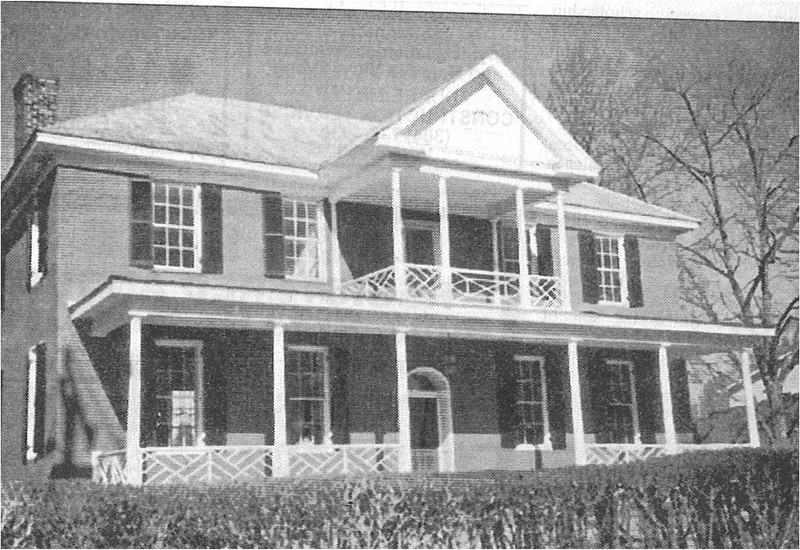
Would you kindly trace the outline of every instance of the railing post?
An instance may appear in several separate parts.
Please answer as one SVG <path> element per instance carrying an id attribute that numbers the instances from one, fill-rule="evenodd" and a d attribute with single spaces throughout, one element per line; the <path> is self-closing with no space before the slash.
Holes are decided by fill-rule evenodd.
<path id="1" fill-rule="evenodd" d="M 520 303 L 523 307 L 527 307 L 531 305 L 531 291 L 528 256 L 527 235 L 526 227 L 523 189 L 519 186 L 516 191 L 516 214 L 518 241 L 519 287 Z"/>
<path id="2" fill-rule="evenodd" d="M 752 375 L 750 367 L 750 361 L 749 350 L 743 349 L 740 353 L 740 363 L 743 380 L 743 396 L 745 403 L 749 436 L 749 443 L 751 447 L 760 447 L 760 436 L 758 428 L 757 416 L 755 398 L 752 386 Z"/>
<path id="3" fill-rule="evenodd" d="M 333 290 L 335 294 L 341 294 L 342 275 L 341 272 L 341 255 L 338 230 L 338 223 L 337 202 L 334 198 L 330 200 L 331 224 L 331 260 L 332 280 Z"/>
<path id="4" fill-rule="evenodd" d="M 673 454 L 677 453 L 677 439 L 674 421 L 668 355 L 668 344 L 662 343 L 659 348 L 659 381 L 660 385 L 663 419 L 665 438 L 666 450 L 668 454 Z"/>
<path id="5" fill-rule="evenodd" d="M 126 473 L 129 483 L 135 485 L 141 485 L 143 480 L 141 446 L 141 402 L 142 338 L 142 317 L 133 315 L 130 319 L 129 332 L 129 375 L 126 448 Z"/>
<path id="6" fill-rule="evenodd" d="M 406 332 L 401 330 L 396 333 L 396 351 L 397 385 L 398 410 L 399 472 L 411 472 L 411 455 L 410 416 L 407 367 Z"/>
<path id="7" fill-rule="evenodd" d="M 449 208 L 447 194 L 447 182 L 445 176 L 440 176 L 439 181 L 439 207 L 440 229 L 441 267 L 440 282 L 441 300 L 444 302 L 452 301 L 453 296 L 452 281 L 452 275 L 450 246 Z"/>
<path id="8" fill-rule="evenodd" d="M 570 275 L 569 270 L 568 259 L 567 238 L 564 199 L 564 191 L 558 190 L 556 196 L 558 233 L 560 274 L 559 281 L 562 310 L 567 311 L 571 311 L 571 306 Z"/>
<path id="9" fill-rule="evenodd" d="M 286 400 L 285 385 L 285 360 L 284 325 L 276 324 L 273 330 L 273 417 L 274 423 L 273 448 L 273 462 L 272 473 L 274 477 L 283 477 L 288 475 L 288 459 L 285 404 Z"/>
<path id="10" fill-rule="evenodd" d="M 586 465 L 586 449 L 582 409 L 579 366 L 578 355 L 578 342 L 575 340 L 570 340 L 568 344 L 568 356 L 570 385 L 573 439 L 575 454 L 575 460 L 577 465 Z"/>
<path id="11" fill-rule="evenodd" d="M 407 298 L 407 282 L 403 233 L 403 226 L 400 187 L 400 168 L 392 168 L 392 198 L 393 232 L 394 268 L 396 297 L 402 299 Z"/>

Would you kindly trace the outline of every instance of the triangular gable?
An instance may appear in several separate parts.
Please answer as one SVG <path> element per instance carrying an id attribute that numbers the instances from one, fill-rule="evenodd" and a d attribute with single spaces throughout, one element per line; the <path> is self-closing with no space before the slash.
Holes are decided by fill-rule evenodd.
<path id="1" fill-rule="evenodd" d="M 489 56 L 479 64 L 387 124 L 379 134 L 377 144 L 423 155 L 432 158 L 509 170 L 595 179 L 600 168 L 583 150 L 537 99 L 496 56 Z"/>

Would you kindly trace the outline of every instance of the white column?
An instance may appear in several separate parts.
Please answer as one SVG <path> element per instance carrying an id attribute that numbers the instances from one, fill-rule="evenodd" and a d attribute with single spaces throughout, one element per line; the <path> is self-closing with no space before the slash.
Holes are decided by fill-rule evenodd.
<path id="1" fill-rule="evenodd" d="M 331 260 L 332 280 L 333 290 L 335 294 L 340 294 L 342 278 L 341 271 L 341 255 L 338 230 L 338 225 L 337 200 L 330 200 L 331 218 Z"/>
<path id="2" fill-rule="evenodd" d="M 500 283 L 500 252 L 499 219 L 494 219 L 491 224 L 492 230 L 493 272 L 494 270 L 495 290 L 493 297 L 494 303 L 499 304 L 504 291 L 506 293 Z"/>
<path id="3" fill-rule="evenodd" d="M 568 356 L 570 383 L 571 405 L 573 432 L 573 439 L 575 454 L 575 461 L 577 465 L 582 465 L 586 464 L 586 449 L 582 409 L 578 354 L 578 342 L 572 339 L 568 344 Z"/>
<path id="4" fill-rule="evenodd" d="M 440 176 L 439 181 L 439 207 L 440 229 L 441 267 L 441 300 L 447 302 L 452 301 L 452 273 L 450 251 L 449 208 L 447 194 L 447 182 L 445 176 Z"/>
<path id="5" fill-rule="evenodd" d="M 393 230 L 394 266 L 395 274 L 396 298 L 407 298 L 407 285 L 403 231 L 400 188 L 400 168 L 392 168 L 392 196 Z"/>
<path id="6" fill-rule="evenodd" d="M 283 325 L 277 324 L 273 330 L 273 416 L 274 424 L 273 447 L 273 477 L 282 477 L 288 475 L 288 459 L 286 425 L 286 412 L 285 408 L 286 402 L 285 375 L 285 346 L 284 339 L 285 331 Z"/>
<path id="7" fill-rule="evenodd" d="M 406 332 L 399 330 L 396 335 L 397 394 L 398 402 L 399 454 L 399 470 L 402 472 L 411 472 L 411 451 L 410 418 L 408 386 L 408 372 L 406 342 Z"/>
<path id="8" fill-rule="evenodd" d="M 563 311 L 571 311 L 571 298 L 568 261 L 567 238 L 564 199 L 564 191 L 558 190 L 556 197 L 558 234 L 560 267 L 559 272 L 559 282 L 562 306 Z"/>
<path id="9" fill-rule="evenodd" d="M 677 452 L 677 439 L 674 421 L 670 378 L 669 373 L 669 365 L 667 344 L 661 344 L 659 348 L 659 382 L 660 386 L 664 429 L 666 449 L 669 454 L 673 454 Z"/>
<path id="10" fill-rule="evenodd" d="M 131 316 L 129 327 L 129 379 L 127 419 L 126 456 L 126 471 L 129 483 L 140 486 L 142 482 L 142 457 L 140 445 L 141 441 L 141 402 L 142 336 L 142 318 L 138 316 Z"/>
<path id="11" fill-rule="evenodd" d="M 760 435 L 758 429 L 755 398 L 753 392 L 750 365 L 750 357 L 748 348 L 740 351 L 740 362 L 743 380 L 743 394 L 746 410 L 749 435 L 749 442 L 751 447 L 760 447 Z"/>
<path id="12" fill-rule="evenodd" d="M 527 233 L 525 225 L 525 214 L 523 192 L 522 188 L 517 188 L 516 193 L 516 210 L 518 241 L 519 273 L 520 299 L 521 306 L 529 306 L 531 303 L 531 296 L 530 279 L 528 261 Z"/>

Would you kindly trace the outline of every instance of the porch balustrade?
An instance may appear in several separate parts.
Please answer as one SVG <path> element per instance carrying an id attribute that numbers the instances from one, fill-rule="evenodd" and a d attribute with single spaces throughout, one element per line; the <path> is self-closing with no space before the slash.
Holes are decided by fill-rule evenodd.
<path id="1" fill-rule="evenodd" d="M 611 443 L 607 444 L 586 444 L 586 464 L 603 465 L 637 462 L 669 455 L 670 454 L 679 454 L 684 452 L 717 450 L 740 447 L 745 448 L 751 446 L 747 444 L 678 444 L 672 453 L 668 445 L 660 444 L 623 444 Z"/>
<path id="2" fill-rule="evenodd" d="M 478 304 L 545 309 L 561 309 L 562 303 L 559 277 L 530 275 L 530 302 L 520 294 L 520 274 L 504 272 L 457 268 L 450 268 L 451 278 L 449 287 L 443 274 L 444 269 L 440 266 L 406 263 L 402 271 L 405 275 L 405 292 L 398 292 L 398 277 L 394 266 L 390 266 L 363 276 L 343 283 L 341 287 L 341 294 L 356 296 L 382 298 L 398 298 L 404 296 L 409 300 Z"/>
<path id="3" fill-rule="evenodd" d="M 289 476 L 296 477 L 338 475 L 362 475 L 395 472 L 399 472 L 399 445 L 393 444 L 367 444 L 365 445 L 301 446 L 293 446 L 288 448 L 289 463 Z"/>

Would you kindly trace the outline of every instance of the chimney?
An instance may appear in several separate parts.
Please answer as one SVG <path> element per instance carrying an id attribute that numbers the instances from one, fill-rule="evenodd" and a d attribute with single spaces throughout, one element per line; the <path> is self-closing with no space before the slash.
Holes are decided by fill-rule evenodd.
<path id="1" fill-rule="evenodd" d="M 19 154 L 31 135 L 37 130 L 54 123 L 56 119 L 56 101 L 58 89 L 58 80 L 38 78 L 29 73 L 24 73 L 19 79 L 13 90 L 15 105 L 15 155 Z"/>

